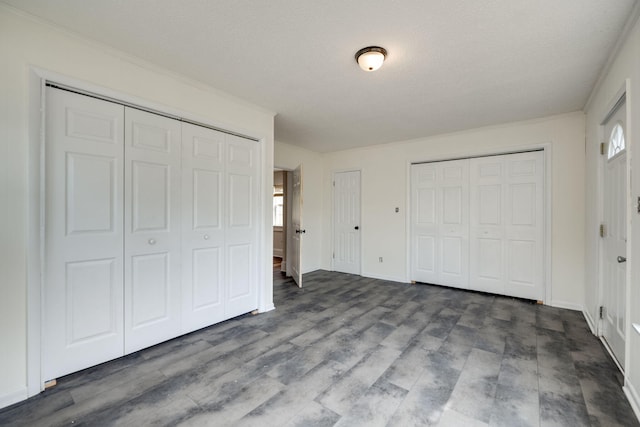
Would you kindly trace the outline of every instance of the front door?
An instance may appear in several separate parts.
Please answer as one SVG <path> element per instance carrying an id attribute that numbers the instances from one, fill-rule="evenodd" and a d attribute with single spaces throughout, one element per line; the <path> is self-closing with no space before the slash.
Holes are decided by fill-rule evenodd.
<path id="1" fill-rule="evenodd" d="M 604 128 L 607 145 L 605 152 L 603 198 L 604 206 L 603 219 L 604 227 L 602 264 L 603 268 L 603 327 L 602 334 L 617 360 L 624 369 L 625 363 L 625 332 L 626 316 L 625 303 L 626 281 L 626 251 L 627 217 L 626 213 L 627 199 L 627 159 L 625 139 L 626 121 L 626 104 L 623 100 L 605 123 Z"/>
<path id="2" fill-rule="evenodd" d="M 336 173 L 334 177 L 334 271 L 360 275 L 360 171 L 350 171 Z"/>
<path id="3" fill-rule="evenodd" d="M 224 207 L 225 173 L 225 133 L 187 123 L 183 123 L 182 132 L 182 269 L 182 316 L 183 330 L 193 331 L 225 319 L 224 289 L 225 277 L 224 259 L 225 227 L 223 211 Z"/>

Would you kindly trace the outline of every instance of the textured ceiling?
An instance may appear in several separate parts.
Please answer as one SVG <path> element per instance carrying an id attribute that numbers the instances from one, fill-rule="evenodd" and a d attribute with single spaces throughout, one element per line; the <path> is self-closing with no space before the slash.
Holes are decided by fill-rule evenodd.
<path id="1" fill-rule="evenodd" d="M 610 52 L 637 0 L 323 0 L 135 0 L 0 0 L 72 31 L 210 85 L 278 113 L 275 124 L 276 140 L 323 152 L 427 136 L 477 127 L 574 111 L 582 109 Z M 359 69 L 352 55 L 366 45 L 381 45 L 390 52 L 381 70 L 368 74 Z"/>

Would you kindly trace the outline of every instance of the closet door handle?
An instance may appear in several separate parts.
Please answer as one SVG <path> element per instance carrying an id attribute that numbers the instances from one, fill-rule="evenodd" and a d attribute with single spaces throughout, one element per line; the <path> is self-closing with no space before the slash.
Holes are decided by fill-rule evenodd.
<path id="1" fill-rule="evenodd" d="M 154 245 L 156 244 L 156 240 L 152 238 L 148 240 L 148 244 L 150 245 Z"/>
<path id="2" fill-rule="evenodd" d="M 209 239 L 209 235 L 207 234 L 206 233 L 203 237 L 204 240 L 208 240 Z"/>
<path id="3" fill-rule="evenodd" d="M 618 263 L 622 263 L 626 262 L 626 257 L 619 256 L 617 257 L 617 261 Z"/>

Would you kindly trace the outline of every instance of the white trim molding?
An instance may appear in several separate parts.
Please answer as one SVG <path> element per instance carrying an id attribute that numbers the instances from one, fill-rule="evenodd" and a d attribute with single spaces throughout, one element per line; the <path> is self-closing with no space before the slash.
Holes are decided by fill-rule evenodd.
<path id="1" fill-rule="evenodd" d="M 630 382 L 626 381 L 624 387 L 623 385 L 623 390 L 638 420 L 640 420 L 640 396 L 634 387 Z"/>
<path id="2" fill-rule="evenodd" d="M 24 400 L 30 396 L 26 387 L 17 390 L 4 395 L 0 396 L 0 408 L 4 408 Z"/>

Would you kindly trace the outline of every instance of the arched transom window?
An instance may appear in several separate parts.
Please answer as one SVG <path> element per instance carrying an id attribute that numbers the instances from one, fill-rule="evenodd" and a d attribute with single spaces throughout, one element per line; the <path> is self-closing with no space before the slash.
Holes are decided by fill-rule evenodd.
<path id="1" fill-rule="evenodd" d="M 625 150 L 625 140 L 624 131 L 620 123 L 617 123 L 613 128 L 611 134 L 609 138 L 608 151 L 608 160 Z"/>

